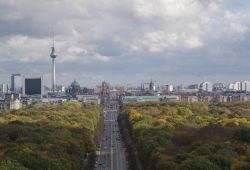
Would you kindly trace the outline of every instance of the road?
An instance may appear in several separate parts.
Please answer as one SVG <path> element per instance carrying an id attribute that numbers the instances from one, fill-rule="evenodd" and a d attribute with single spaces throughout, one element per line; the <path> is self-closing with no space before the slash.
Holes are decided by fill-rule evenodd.
<path id="1" fill-rule="evenodd" d="M 95 166 L 95 170 L 126 170 L 127 164 L 126 165 L 125 154 L 125 148 L 124 148 L 117 121 L 118 113 L 116 110 L 107 110 L 105 111 L 104 112 L 104 127 L 103 138 L 97 153 L 97 160 Z"/>

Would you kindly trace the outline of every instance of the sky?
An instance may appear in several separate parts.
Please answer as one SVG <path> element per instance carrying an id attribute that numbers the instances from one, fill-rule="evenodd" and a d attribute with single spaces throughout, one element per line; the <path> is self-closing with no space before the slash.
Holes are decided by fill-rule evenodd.
<path id="1" fill-rule="evenodd" d="M 0 0 L 0 83 L 9 82 L 11 73 L 20 73 L 24 75 L 43 75 L 46 85 L 51 86 L 51 63 L 50 52 L 54 33 L 55 45 L 57 54 L 56 63 L 57 84 L 69 85 L 75 79 L 83 86 L 90 87 L 100 84 L 104 80 L 114 85 L 139 85 L 143 82 L 149 82 L 151 78 L 158 84 L 186 84 L 199 83 L 205 81 L 229 83 L 235 81 L 250 80 L 250 0 L 244 0 L 113 0 Z"/>

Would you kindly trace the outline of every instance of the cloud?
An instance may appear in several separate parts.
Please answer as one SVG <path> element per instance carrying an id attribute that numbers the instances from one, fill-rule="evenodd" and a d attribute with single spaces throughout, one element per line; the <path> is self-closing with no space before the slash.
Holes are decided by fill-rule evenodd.
<path id="1" fill-rule="evenodd" d="M 48 46 L 48 40 L 46 39 L 41 39 L 30 37 L 23 35 L 12 35 L 14 36 L 2 37 L 0 40 L 0 57 L 1 55 L 0 61 L 4 62 L 5 61 L 19 61 L 20 63 L 25 62 L 39 62 L 44 61 L 43 53 L 44 54 L 46 54 Z"/>
<path id="2" fill-rule="evenodd" d="M 27 0 L 20 1 L 16 0 L 0 0 L 0 74 L 4 80 L 13 72 L 44 74 L 49 78 L 51 60 L 49 55 L 52 42 L 52 30 L 54 30 L 57 56 L 56 62 L 57 74 L 61 76 L 57 82 L 61 84 L 68 84 L 73 74 L 75 79 L 80 79 L 82 84 L 91 85 L 104 79 L 117 84 L 128 83 L 136 84 L 156 76 L 158 81 L 164 83 L 169 81 L 177 83 L 182 82 L 187 83 L 197 81 L 203 81 L 204 77 L 208 77 L 212 79 L 212 75 L 217 75 L 218 81 L 232 81 L 240 77 L 246 79 L 250 76 L 245 63 L 249 62 L 249 47 L 250 3 L 243 0 L 236 1 L 232 0 L 159 0 L 155 1 L 143 0 L 123 0 L 117 1 L 105 0 L 73 0 L 45 0 L 41 1 Z M 51 79 L 47 78 L 48 85 Z"/>
<path id="3" fill-rule="evenodd" d="M 203 44 L 198 37 L 192 36 L 190 37 L 189 37 L 185 40 L 184 44 L 185 42 L 185 47 L 190 48 L 197 48 L 202 46 Z"/>
<path id="4" fill-rule="evenodd" d="M 107 56 L 97 55 L 96 54 L 95 59 L 99 61 L 106 62 L 110 60 L 111 59 Z"/>
<path id="5" fill-rule="evenodd" d="M 231 32 L 235 33 L 244 34 L 247 30 L 248 32 L 248 27 L 243 24 L 244 18 L 248 17 L 250 16 L 245 16 L 245 14 L 239 13 L 233 13 L 229 11 L 226 11 L 225 18 L 229 24 L 229 28 Z"/>

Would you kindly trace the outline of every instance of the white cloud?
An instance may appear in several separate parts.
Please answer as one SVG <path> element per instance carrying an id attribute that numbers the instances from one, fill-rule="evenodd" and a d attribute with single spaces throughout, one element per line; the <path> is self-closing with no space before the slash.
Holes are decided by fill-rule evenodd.
<path id="1" fill-rule="evenodd" d="M 94 58 L 99 61 L 106 62 L 110 60 L 110 57 L 97 54 L 97 56 L 96 54 Z"/>
<path id="2" fill-rule="evenodd" d="M 178 39 L 178 37 L 176 33 L 166 33 L 162 31 L 156 31 L 152 32 L 146 32 L 142 40 L 136 41 L 139 43 L 141 42 L 144 47 L 144 49 L 142 50 L 149 49 L 150 52 L 161 52 L 168 48 L 175 46 Z"/>
<path id="3" fill-rule="evenodd" d="M 86 55 L 87 52 L 88 51 L 80 47 L 69 47 L 68 50 L 69 53 L 72 54 L 77 55 L 83 53 L 85 53 Z"/>
<path id="4" fill-rule="evenodd" d="M 231 24 L 230 22 L 230 27 L 233 32 L 240 33 L 242 34 L 246 32 L 248 29 L 247 27 L 238 22 L 232 22 Z"/>
<path id="5" fill-rule="evenodd" d="M 177 68 L 180 61 L 187 65 L 176 71 L 185 74 L 189 71 L 182 71 L 183 68 L 193 70 L 189 74 L 196 73 L 195 67 L 190 67 L 190 62 L 196 66 L 202 65 L 205 67 L 209 67 L 209 62 L 214 62 L 213 58 L 208 51 L 217 46 L 221 47 L 221 57 L 227 58 L 233 61 L 236 65 L 241 60 L 235 60 L 234 56 L 244 57 L 248 49 L 237 51 L 237 44 L 233 46 L 229 42 L 248 44 L 240 41 L 246 41 L 249 33 L 249 10 L 243 10 L 243 7 L 234 7 L 235 1 L 231 0 L 159 0 L 155 1 L 145 0 L 121 0 L 117 1 L 109 0 L 73 0 L 45 0 L 41 1 L 27 0 L 0 0 L 0 63 L 17 62 L 31 68 L 33 64 L 40 64 L 46 67 L 50 61 L 49 55 L 51 43 L 52 27 L 55 31 L 56 49 L 58 55 L 57 60 L 58 64 L 68 71 L 85 69 L 86 74 L 94 72 L 97 76 L 102 72 L 108 72 L 111 78 L 117 68 L 119 68 L 121 74 L 128 74 L 144 71 L 144 67 L 153 67 L 151 72 L 159 73 L 167 68 L 170 70 Z M 11 65 L 4 65 L 5 68 L 14 69 Z M 171 59 L 171 64 L 167 63 L 165 59 Z M 224 65 L 225 62 L 219 61 L 218 65 Z M 184 56 L 189 61 L 183 60 Z M 100 68 L 99 72 L 95 68 Z M 100 75 L 104 77 L 109 75 Z M 155 58 L 152 62 L 151 58 Z M 250 7 L 244 6 L 249 9 Z"/>
<path id="6" fill-rule="evenodd" d="M 202 7 L 200 2 L 196 0 L 178 0 L 180 1 L 172 0 L 160 0 L 156 1 L 140 0 L 136 0 L 135 2 L 136 6 L 135 7 L 137 16 L 140 17 L 145 18 L 158 17 L 162 18 L 163 17 L 189 17 L 195 15 L 195 11 L 199 11 L 203 8 Z"/>
<path id="7" fill-rule="evenodd" d="M 238 33 L 241 34 L 247 33 L 245 32 L 248 31 L 248 27 L 247 26 L 243 24 L 244 20 L 244 19 L 249 17 L 249 14 L 248 16 L 244 13 L 233 13 L 229 11 L 226 11 L 225 16 L 226 23 L 228 24 L 229 30 L 230 32 L 238 34 Z"/>
<path id="8" fill-rule="evenodd" d="M 0 60 L 5 61 L 14 61 L 27 62 L 44 61 L 44 54 L 46 54 L 49 43 L 48 44 L 48 39 L 39 39 L 26 36 L 22 35 L 14 35 L 16 36 L 12 36 L 5 38 L 5 37 L 0 40 L 0 56 L 2 56 Z"/>
<path id="9" fill-rule="evenodd" d="M 187 37 L 184 42 L 184 46 L 187 48 L 193 49 L 191 48 L 197 48 L 203 46 L 203 44 L 198 37 L 192 36 L 188 37 Z"/>
<path id="10" fill-rule="evenodd" d="M 155 31 L 153 32 L 146 32 L 143 38 L 135 40 L 130 47 L 133 52 L 133 50 L 137 51 L 139 50 L 143 51 L 148 50 L 148 51 L 153 53 L 157 52 L 163 52 L 167 50 L 193 49 L 196 48 L 203 46 L 203 44 L 198 36 L 192 35 L 186 35 L 186 33 L 179 34 L 176 32 L 171 32 Z"/>

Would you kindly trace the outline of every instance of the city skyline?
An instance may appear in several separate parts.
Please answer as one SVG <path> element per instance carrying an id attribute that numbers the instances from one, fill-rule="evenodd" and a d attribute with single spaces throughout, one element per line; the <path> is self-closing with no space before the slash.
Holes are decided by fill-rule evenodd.
<path id="1" fill-rule="evenodd" d="M 114 2 L 110 1 L 71 1 L 67 0 L 61 1 L 41 1 L 37 2 L 30 0 L 22 2 L 16 0 L 8 1 L 0 0 L 0 71 L 1 83 L 10 81 L 10 74 L 15 73 L 40 75 L 44 76 L 45 85 L 51 87 L 51 63 L 50 52 L 52 32 L 51 24 L 54 30 L 57 52 L 60 60 L 57 60 L 57 84 L 69 85 L 75 79 L 83 86 L 95 86 L 105 80 L 111 84 L 124 85 L 128 84 L 139 85 L 143 82 L 150 81 L 151 76 L 159 84 L 186 84 L 200 83 L 205 81 L 230 83 L 236 81 L 250 80 L 249 66 L 250 58 L 249 43 L 250 9 L 250 2 L 240 0 L 236 2 L 232 0 L 211 0 L 207 1 L 193 0 L 180 1 L 166 0 L 161 0 L 154 2 L 143 0 L 134 0 Z"/>

